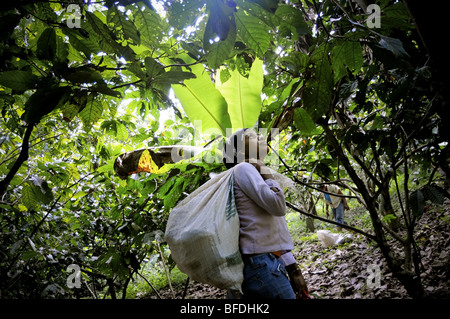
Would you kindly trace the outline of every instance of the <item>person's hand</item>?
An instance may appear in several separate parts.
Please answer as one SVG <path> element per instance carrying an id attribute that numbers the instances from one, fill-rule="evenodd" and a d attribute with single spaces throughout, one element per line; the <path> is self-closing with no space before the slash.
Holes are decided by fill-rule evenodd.
<path id="1" fill-rule="evenodd" d="M 245 160 L 247 161 L 256 168 L 261 175 L 264 180 L 268 179 L 272 179 L 274 178 L 268 167 L 264 164 L 264 162 L 258 159 L 258 160 L 253 159 L 249 160 Z"/>
<path id="2" fill-rule="evenodd" d="M 291 284 L 296 295 L 297 300 L 298 299 L 310 299 L 310 296 L 308 294 L 308 290 L 306 282 L 302 274 L 300 268 L 296 265 L 298 264 L 291 264 L 293 265 L 288 265 L 286 268 L 288 272 Z"/>

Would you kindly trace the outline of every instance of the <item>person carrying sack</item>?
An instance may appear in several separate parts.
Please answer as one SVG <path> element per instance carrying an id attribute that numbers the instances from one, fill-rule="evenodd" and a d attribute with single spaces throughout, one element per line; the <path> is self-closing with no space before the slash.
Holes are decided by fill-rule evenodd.
<path id="1" fill-rule="evenodd" d="M 235 205 L 238 213 L 240 226 L 239 231 L 239 246 L 244 264 L 244 279 L 242 285 L 243 298 L 290 299 L 309 298 L 307 285 L 291 251 L 294 248 L 285 217 L 286 211 L 286 205 L 283 191 L 263 161 L 269 150 L 267 144 L 263 138 L 251 129 L 240 129 L 227 139 L 223 151 L 223 161 L 228 169 L 233 168 Z"/>
<path id="2" fill-rule="evenodd" d="M 344 219 L 344 210 L 349 210 L 349 207 L 345 197 L 334 196 L 326 193 L 322 193 L 325 198 L 326 210 L 326 214 L 328 218 L 329 214 L 329 206 L 333 207 L 332 208 L 333 217 L 336 222 L 346 225 L 348 223 Z M 323 190 L 333 194 L 343 195 L 341 189 L 336 185 L 331 184 L 329 185 L 324 185 Z M 343 228 L 338 226 L 337 229 L 339 231 Z"/>

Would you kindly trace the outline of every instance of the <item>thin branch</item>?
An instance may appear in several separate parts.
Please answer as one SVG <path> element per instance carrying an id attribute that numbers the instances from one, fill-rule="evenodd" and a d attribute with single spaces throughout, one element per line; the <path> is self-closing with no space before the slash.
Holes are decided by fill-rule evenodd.
<path id="1" fill-rule="evenodd" d="M 382 187 L 382 185 L 380 181 L 376 178 L 365 164 L 364 161 L 359 158 L 355 153 L 356 152 L 352 152 L 349 145 L 347 144 L 345 144 L 346 148 L 352 156 L 353 158 L 361 168 L 368 177 L 380 188 Z"/>
<path id="2" fill-rule="evenodd" d="M 84 282 L 89 292 L 90 292 L 94 299 L 98 299 L 97 295 L 92 291 L 88 284 L 86 280 L 84 280 Z"/>
<path id="3" fill-rule="evenodd" d="M 309 217 L 323 221 L 329 223 L 339 226 L 343 228 L 349 229 L 355 232 L 363 235 L 372 240 L 376 242 L 378 242 L 377 238 L 375 236 L 368 233 L 357 228 L 350 226 L 346 224 L 339 223 L 325 218 L 305 212 L 288 202 L 286 202 L 286 205 L 290 208 L 297 212 Z"/>
<path id="4" fill-rule="evenodd" d="M 195 62 L 182 64 L 172 64 L 164 66 L 163 67 L 163 68 L 176 67 L 187 67 L 195 65 L 201 63 L 205 62 L 205 60 L 201 59 L 196 61 Z"/>
<path id="5" fill-rule="evenodd" d="M 119 85 L 115 86 L 110 89 L 114 89 L 113 90 L 115 89 L 129 86 L 137 84 L 144 81 L 142 80 L 144 79 L 142 79 L 132 82 Z"/>
<path id="6" fill-rule="evenodd" d="M 269 146 L 272 150 L 275 153 L 286 168 L 292 175 L 294 179 L 295 182 L 302 185 L 320 192 L 323 193 L 331 195 L 337 197 L 353 198 L 357 198 L 358 200 L 358 196 L 348 195 L 342 195 L 329 192 L 323 190 L 310 185 L 310 184 L 302 182 L 295 176 L 290 168 L 275 150 L 269 145 Z M 322 183 L 325 184 L 331 184 L 329 183 Z"/>
<path id="7" fill-rule="evenodd" d="M 419 122 L 420 123 L 415 124 L 415 128 L 406 138 L 403 142 L 403 143 L 398 153 L 393 162 L 398 162 L 399 158 L 403 153 L 410 141 L 417 132 L 423 127 L 422 124 L 427 120 L 431 110 L 433 104 L 434 98 L 433 96 L 433 99 L 429 102 L 428 107 L 428 108 L 423 116 Z"/>
<path id="8" fill-rule="evenodd" d="M 157 245 L 161 258 L 168 282 L 172 295 L 173 299 L 175 299 L 175 295 L 170 278 L 170 274 L 164 259 L 163 253 L 160 246 L 159 240 L 156 240 Z"/>
<path id="9" fill-rule="evenodd" d="M 143 279 L 147 282 L 147 283 L 157 295 L 159 299 L 162 299 L 161 295 L 158 292 L 155 288 L 142 274 L 137 271 L 135 272 Z"/>

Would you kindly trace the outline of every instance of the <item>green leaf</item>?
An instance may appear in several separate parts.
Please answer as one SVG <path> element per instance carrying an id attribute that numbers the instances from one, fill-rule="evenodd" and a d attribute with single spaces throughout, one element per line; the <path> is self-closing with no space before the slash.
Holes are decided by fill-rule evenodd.
<path id="1" fill-rule="evenodd" d="M 423 213 L 425 206 L 425 201 L 424 196 L 421 190 L 416 190 L 411 193 L 409 197 L 409 206 L 412 212 L 416 217 L 420 217 Z"/>
<path id="2" fill-rule="evenodd" d="M 104 130 L 109 134 L 113 136 L 117 137 L 118 140 L 126 140 L 128 137 L 128 132 L 125 126 L 125 125 L 118 121 L 114 120 L 105 120 L 107 121 L 103 121 L 100 127 L 100 128 Z"/>
<path id="3" fill-rule="evenodd" d="M 364 62 L 362 52 L 362 48 L 359 42 L 351 41 L 344 41 L 339 43 L 333 47 L 332 56 L 332 62 L 333 70 L 335 74 L 335 83 L 344 76 L 346 75 L 347 68 L 354 74 L 358 73 L 361 69 Z"/>
<path id="4" fill-rule="evenodd" d="M 10 88 L 14 90 L 22 91 L 35 88 L 38 77 L 27 71 L 8 71 L 0 73 L 0 85 Z"/>
<path id="5" fill-rule="evenodd" d="M 178 201 L 184 189 L 186 180 L 183 178 L 178 178 L 173 186 L 170 190 L 164 197 L 164 208 L 166 209 L 170 209 L 174 207 Z"/>
<path id="6" fill-rule="evenodd" d="M 155 12 L 146 8 L 142 10 L 137 10 L 135 13 L 135 23 L 136 27 L 139 32 L 141 39 L 141 44 L 146 46 L 153 49 L 153 45 L 159 45 L 164 35 L 163 29 L 161 21 L 161 17 Z"/>
<path id="7" fill-rule="evenodd" d="M 231 128 L 231 122 L 230 117 L 227 111 L 227 102 L 221 94 L 219 90 L 215 88 L 208 73 L 201 64 L 196 64 L 190 67 L 196 78 L 183 81 L 185 85 L 172 85 L 176 98 L 180 101 L 185 112 L 193 124 L 199 129 L 201 124 L 201 131 L 204 132 L 214 129 L 219 129 L 224 137 L 226 134 L 226 128 Z M 185 56 L 185 62 L 189 63 L 189 58 Z M 193 121 L 202 121 L 196 123 Z"/>
<path id="8" fill-rule="evenodd" d="M 108 23 L 114 24 L 117 30 L 122 33 L 125 40 L 131 40 L 132 43 L 136 45 L 140 45 L 140 37 L 139 32 L 133 22 L 127 19 L 124 13 L 119 10 L 117 6 L 114 5 L 109 8 L 107 15 L 107 19 Z"/>
<path id="9" fill-rule="evenodd" d="M 442 205 L 444 202 L 444 195 L 442 191 L 437 187 L 433 185 L 426 185 L 422 188 L 422 192 L 424 196 L 425 201 L 429 200 L 433 203 Z"/>
<path id="10" fill-rule="evenodd" d="M 56 40 L 56 53 L 55 60 L 62 63 L 66 63 L 67 61 L 69 51 L 68 46 L 68 44 L 64 42 L 64 40 L 60 37 L 58 36 Z"/>
<path id="11" fill-rule="evenodd" d="M 49 28 L 45 29 L 40 36 L 37 42 L 37 47 L 36 54 L 38 58 L 43 59 L 51 60 L 55 59 L 57 46 L 56 41 L 56 33 L 54 29 L 55 28 Z"/>
<path id="12" fill-rule="evenodd" d="M 138 77 L 142 79 L 146 78 L 145 77 L 145 74 L 141 67 L 139 62 L 132 62 L 128 67 L 128 71 L 132 73 Z M 148 58 L 152 59 L 150 57 L 146 57 L 146 59 Z M 144 64 L 147 66 L 147 63 Z"/>
<path id="13" fill-rule="evenodd" d="M 43 117 L 58 107 L 64 105 L 68 98 L 71 91 L 70 87 L 56 87 L 52 85 L 47 86 L 49 87 L 41 88 L 32 95 L 30 96 L 25 104 L 25 113 L 23 114 L 23 118 L 26 122 L 30 124 L 34 123 L 38 123 Z"/>
<path id="14" fill-rule="evenodd" d="M 107 53 L 114 54 L 120 54 L 122 47 L 122 45 L 117 42 L 114 35 L 110 29 L 103 22 L 96 14 L 88 11 L 86 14 L 87 19 L 85 25 L 87 31 L 97 36 L 99 45 L 102 50 Z M 103 15 L 99 11 L 95 11 L 99 15 Z"/>
<path id="15" fill-rule="evenodd" d="M 42 178 L 35 176 L 34 176 L 30 178 L 30 179 L 33 184 L 35 188 L 35 193 L 39 201 L 45 204 L 49 204 L 53 199 L 53 195 L 52 191 L 48 185 L 47 181 Z"/>
<path id="16" fill-rule="evenodd" d="M 22 190 L 22 202 L 29 210 L 38 208 L 40 204 L 49 204 L 53 201 L 54 197 L 52 191 L 45 180 L 37 176 L 33 176 L 24 186 Z"/>
<path id="17" fill-rule="evenodd" d="M 390 51 L 397 57 L 409 57 L 409 55 L 405 50 L 401 41 L 398 39 L 385 36 L 381 36 L 381 38 L 378 45 L 385 49 Z"/>
<path id="18" fill-rule="evenodd" d="M 304 109 L 300 108 L 296 108 L 294 114 L 294 122 L 297 128 L 302 136 L 310 136 L 315 135 L 320 133 L 320 129 L 317 128 L 314 122 L 311 117 Z"/>
<path id="19" fill-rule="evenodd" d="M 74 83 L 92 83 L 102 81 L 102 77 L 100 73 L 94 70 L 89 70 L 85 69 L 87 70 L 81 70 L 70 73 L 67 77 L 66 75 L 66 79 Z"/>
<path id="20" fill-rule="evenodd" d="M 116 91 L 109 87 L 107 85 L 103 80 L 97 82 L 94 86 L 91 87 L 91 91 L 94 92 L 102 93 L 103 95 L 107 95 L 119 98 L 123 95 L 120 92 Z"/>
<path id="21" fill-rule="evenodd" d="M 167 15 L 171 25 L 180 30 L 190 25 L 194 25 L 197 18 L 202 14 L 202 10 L 200 10 L 204 4 L 203 1 L 193 0 L 184 0 L 182 3 L 175 1 L 167 3 Z"/>
<path id="22" fill-rule="evenodd" d="M 146 57 L 144 61 L 145 61 L 146 74 L 147 74 L 149 78 L 152 78 L 164 72 L 164 69 L 162 65 L 154 59 L 150 57 Z M 134 70 L 137 74 L 141 74 L 136 66 L 131 70 Z"/>
<path id="23" fill-rule="evenodd" d="M 28 210 L 31 210 L 37 207 L 39 203 L 38 202 L 35 198 L 34 192 L 33 191 L 33 187 L 28 184 L 25 184 L 22 190 L 22 202 Z"/>
<path id="24" fill-rule="evenodd" d="M 75 49 L 79 51 L 83 52 L 86 58 L 90 58 L 91 54 L 96 54 L 101 51 L 99 44 L 94 36 L 88 37 L 88 38 L 81 36 L 79 29 L 62 28 L 62 30 L 69 38 L 70 45 Z"/>
<path id="25" fill-rule="evenodd" d="M 333 78 L 332 69 L 328 59 L 328 50 L 326 49 L 327 45 L 323 45 L 314 51 L 311 57 L 311 61 L 314 65 L 313 73 L 313 77 L 305 83 L 305 87 L 302 93 L 305 109 L 311 116 L 314 122 L 327 112 L 330 106 L 333 86 Z"/>
<path id="26" fill-rule="evenodd" d="M 383 117 L 382 117 L 377 114 L 373 120 L 372 124 L 370 128 L 370 130 L 381 129 L 383 128 L 385 124 L 384 121 Z"/>
<path id="27" fill-rule="evenodd" d="M 302 52 L 292 52 L 287 56 L 281 59 L 281 63 L 288 69 L 293 71 L 294 74 L 299 74 L 305 72 L 308 66 L 309 62 L 309 56 L 306 54 Z"/>
<path id="28" fill-rule="evenodd" d="M 236 41 L 236 25 L 233 17 L 230 23 L 226 38 L 222 40 L 216 41 L 215 33 L 213 29 L 213 19 L 210 18 L 207 23 L 203 39 L 203 46 L 207 53 L 206 57 L 209 67 L 216 69 L 220 67 L 223 63 L 230 55 L 233 49 L 234 45 Z"/>
<path id="29" fill-rule="evenodd" d="M 156 82 L 163 84 L 182 84 L 184 80 L 196 78 L 195 74 L 191 73 L 192 72 L 176 71 L 168 71 L 156 76 L 154 80 Z"/>
<path id="30" fill-rule="evenodd" d="M 88 100 L 85 108 L 79 113 L 79 117 L 80 117 L 83 123 L 85 128 L 88 132 L 91 128 L 93 123 L 97 122 L 101 117 L 103 111 L 103 107 L 100 101 L 98 101 L 92 94 L 88 96 Z"/>
<path id="31" fill-rule="evenodd" d="M 227 38 L 230 31 L 233 25 L 235 24 L 234 19 L 234 12 L 235 6 L 234 2 L 230 1 L 227 2 L 219 0 L 206 0 L 207 9 L 209 10 L 208 24 L 207 22 L 207 30 L 209 25 L 211 32 L 208 32 L 211 37 L 204 37 L 204 43 L 207 43 L 217 35 L 222 42 Z"/>
<path id="32" fill-rule="evenodd" d="M 219 74 L 216 78 L 216 87 L 221 93 L 227 102 L 228 106 L 228 113 L 229 113 L 233 130 L 244 128 L 253 127 L 257 120 L 262 106 L 261 99 L 261 93 L 263 82 L 263 70 L 262 66 L 263 62 L 259 59 L 255 59 L 252 65 L 248 78 L 242 76 L 238 70 L 229 71 L 231 77 L 224 83 L 222 83 L 220 74 L 224 68 L 219 69 Z"/>
<path id="33" fill-rule="evenodd" d="M 247 46 L 255 51 L 257 57 L 262 58 L 269 47 L 270 46 L 271 36 L 268 25 L 267 25 L 261 20 L 251 15 L 246 14 L 243 10 L 239 10 L 235 15 L 236 22 L 237 32 L 239 36 Z"/>
<path id="34" fill-rule="evenodd" d="M 386 223 L 389 223 L 394 220 L 398 218 L 393 214 L 389 214 L 384 216 L 383 215 L 382 221 Z"/>
<path id="35" fill-rule="evenodd" d="M 275 23 L 279 28 L 282 34 L 288 36 L 287 30 L 293 34 L 293 38 L 297 38 L 302 35 L 310 33 L 309 28 L 304 19 L 302 12 L 293 6 L 289 5 L 280 4 L 277 8 L 275 14 L 273 18 Z"/>
<path id="36" fill-rule="evenodd" d="M 175 176 L 171 176 L 173 177 L 168 178 L 161 187 L 160 186 L 157 192 L 159 198 L 164 199 L 166 195 L 170 190 L 174 184 L 177 180 L 183 180 Z"/>

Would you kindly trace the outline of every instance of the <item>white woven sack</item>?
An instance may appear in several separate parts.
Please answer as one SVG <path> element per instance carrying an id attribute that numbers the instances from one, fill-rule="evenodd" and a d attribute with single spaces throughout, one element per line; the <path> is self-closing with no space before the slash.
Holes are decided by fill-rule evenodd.
<path id="1" fill-rule="evenodd" d="M 239 218 L 235 207 L 233 187 L 234 180 L 233 175 L 233 169 L 229 169 L 208 181 L 177 205 L 172 211 L 169 217 L 165 234 L 165 239 L 169 245 L 172 257 L 180 270 L 194 280 L 202 283 L 206 283 L 221 289 L 235 290 L 240 292 L 243 279 L 243 264 L 239 248 Z"/>

